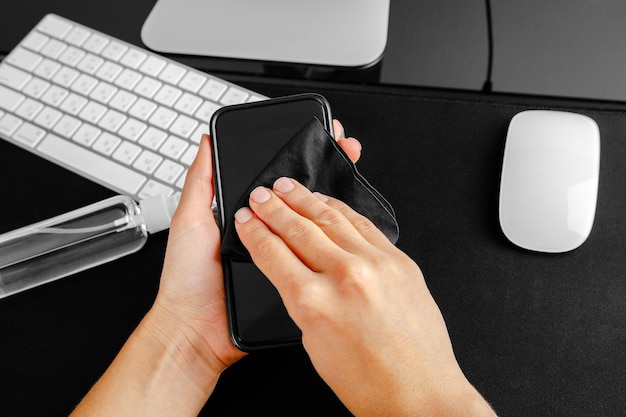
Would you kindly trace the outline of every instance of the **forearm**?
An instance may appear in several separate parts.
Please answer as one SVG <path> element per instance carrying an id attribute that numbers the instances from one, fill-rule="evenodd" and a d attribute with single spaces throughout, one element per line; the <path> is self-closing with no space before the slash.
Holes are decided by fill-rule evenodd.
<path id="1" fill-rule="evenodd" d="M 176 330 L 177 323 L 162 312 L 151 310 L 133 333 L 106 372 L 72 413 L 72 417 L 83 416 L 176 416 L 197 416 L 213 389 L 220 375 L 192 348 L 199 345 L 188 339 L 193 336 Z"/>

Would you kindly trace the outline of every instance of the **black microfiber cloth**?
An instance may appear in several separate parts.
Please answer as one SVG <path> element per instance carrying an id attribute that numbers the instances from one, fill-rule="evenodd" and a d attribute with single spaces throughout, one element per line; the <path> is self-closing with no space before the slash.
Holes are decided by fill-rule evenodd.
<path id="1" fill-rule="evenodd" d="M 276 179 L 284 176 L 293 178 L 309 189 L 341 200 L 358 212 L 368 218 L 395 244 L 398 238 L 399 230 L 394 211 L 390 203 L 358 172 L 356 167 L 336 141 L 326 130 L 318 119 L 314 118 L 287 142 L 244 192 L 236 205 L 235 210 L 248 205 L 250 193 L 259 185 L 271 188 Z M 234 222 L 230 220 L 227 224 L 222 241 L 221 255 L 226 258 L 238 261 L 251 261 L 250 255 L 241 242 L 234 227 Z"/>

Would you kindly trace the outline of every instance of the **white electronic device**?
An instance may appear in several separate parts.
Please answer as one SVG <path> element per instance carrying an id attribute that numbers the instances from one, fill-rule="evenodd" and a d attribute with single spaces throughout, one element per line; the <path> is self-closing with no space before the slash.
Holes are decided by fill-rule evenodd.
<path id="1" fill-rule="evenodd" d="M 538 252 L 557 253 L 570 251 L 580 246 L 590 234 L 595 216 L 598 188 L 600 156 L 600 134 L 596 122 L 588 116 L 570 112 L 541 110 L 528 110 L 516 114 L 511 120 L 507 135 L 503 161 L 499 203 L 499 215 L 501 227 L 506 237 L 517 246 Z"/>
<path id="2" fill-rule="evenodd" d="M 168 196 L 181 193 L 188 168 L 194 159 L 203 133 L 208 133 L 211 115 L 222 106 L 262 100 L 266 97 L 228 81 L 182 64 L 55 14 L 47 14 L 0 63 L 0 138 L 120 193 L 133 197 L 137 201 L 159 195 Z"/>
<path id="3" fill-rule="evenodd" d="M 314 1 L 284 0 L 158 0 L 144 24 L 141 33 L 141 37 L 146 46 L 157 52 L 276 62 L 318 65 L 336 67 L 368 67 L 379 61 L 386 47 L 390 0 L 318 0 Z"/>

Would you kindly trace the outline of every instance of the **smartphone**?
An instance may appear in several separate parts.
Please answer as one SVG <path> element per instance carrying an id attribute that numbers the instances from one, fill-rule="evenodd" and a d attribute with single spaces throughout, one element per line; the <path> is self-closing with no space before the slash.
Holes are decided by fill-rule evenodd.
<path id="1" fill-rule="evenodd" d="M 322 95 L 311 93 L 305 93 L 220 108 L 212 117 L 210 125 L 210 134 L 212 142 L 217 221 L 223 234 L 229 223 L 233 222 L 236 205 L 243 193 L 281 148 L 303 127 L 316 116 L 332 136 L 332 118 L 329 103 Z M 301 332 L 288 315 L 280 297 L 274 286 L 253 263 L 222 259 L 231 338 L 237 347 L 246 351 L 301 343 Z"/>

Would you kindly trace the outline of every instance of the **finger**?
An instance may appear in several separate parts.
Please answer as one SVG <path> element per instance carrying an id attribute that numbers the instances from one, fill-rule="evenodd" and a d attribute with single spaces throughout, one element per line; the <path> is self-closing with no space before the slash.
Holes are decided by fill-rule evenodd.
<path id="1" fill-rule="evenodd" d="M 333 130 L 336 141 L 337 140 L 344 138 L 345 138 L 345 132 L 343 126 L 339 120 L 335 119 L 333 119 Z"/>
<path id="2" fill-rule="evenodd" d="M 338 143 L 342 148 L 348 156 L 353 163 L 355 163 L 360 159 L 361 155 L 362 146 L 358 140 L 350 137 L 351 138 L 342 138 L 338 139 Z"/>
<path id="3" fill-rule="evenodd" d="M 308 218 L 295 211 L 271 190 L 264 187 L 258 187 L 250 195 L 250 207 L 259 219 L 264 222 L 273 233 L 281 238 L 284 242 L 299 259 L 313 271 L 319 272 L 332 268 L 345 251 L 339 247 L 323 232 L 318 225 Z M 321 205 L 320 200 L 316 203 Z"/>
<path id="4" fill-rule="evenodd" d="M 323 231 L 325 235 L 339 247 L 348 252 L 353 253 L 363 252 L 365 241 L 360 233 L 346 216 L 328 204 L 326 204 L 327 197 L 318 193 L 312 193 L 305 187 L 295 180 L 288 178 L 279 178 L 274 184 L 273 190 L 289 207 L 302 216 L 308 219 Z"/>
<path id="5" fill-rule="evenodd" d="M 341 213 L 351 224 L 360 235 L 363 238 L 371 244 L 379 248 L 384 248 L 385 246 L 394 245 L 381 230 L 367 217 L 359 213 L 342 201 L 335 198 L 317 193 L 318 197 L 322 200 L 329 206 Z"/>
<path id="6" fill-rule="evenodd" d="M 355 163 L 360 159 L 361 155 L 362 147 L 360 142 L 356 139 L 352 137 L 346 138 L 344 128 L 340 121 L 336 119 L 333 119 L 333 129 L 335 138 L 339 144 L 346 153 L 352 162 Z"/>
<path id="7" fill-rule="evenodd" d="M 197 154 L 187 173 L 179 204 L 179 210 L 188 210 L 192 209 L 210 212 L 214 196 L 213 181 L 213 173 L 211 149 L 209 136 L 205 134 L 202 137 Z"/>
<path id="8" fill-rule="evenodd" d="M 264 222 L 259 219 L 251 209 L 245 207 L 238 210 L 235 214 L 235 227 L 241 241 L 248 250 L 254 263 L 272 283 L 280 293 L 284 300 L 295 299 L 295 293 L 301 280 L 310 280 L 312 272 L 289 247 L 280 236 L 276 235 Z"/>

